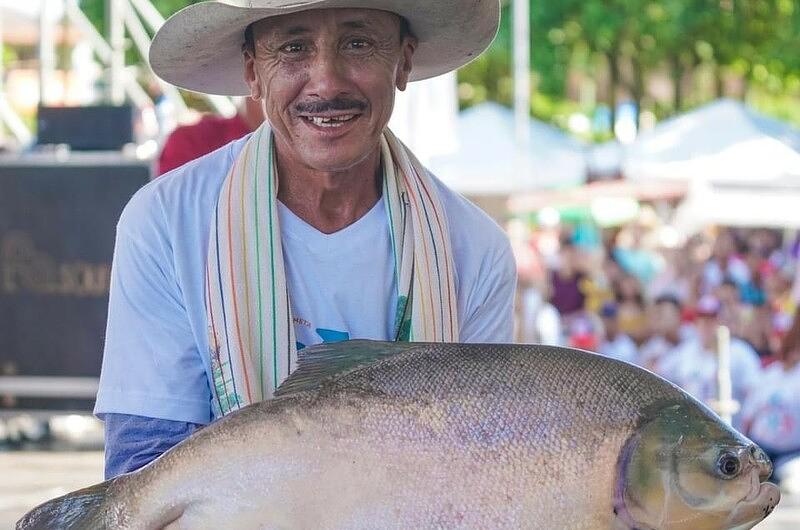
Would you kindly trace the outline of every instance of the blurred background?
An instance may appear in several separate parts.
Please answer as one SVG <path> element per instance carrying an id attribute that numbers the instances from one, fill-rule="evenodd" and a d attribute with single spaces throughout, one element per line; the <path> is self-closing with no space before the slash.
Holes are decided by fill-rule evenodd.
<path id="1" fill-rule="evenodd" d="M 399 96 L 390 126 L 437 176 L 481 206 L 508 232 L 518 261 L 517 341 L 576 346 L 633 362 L 659 373 L 706 402 L 773 455 L 786 500 L 759 529 L 788 529 L 800 526 L 800 268 L 800 2 L 794 0 L 565 0 L 557 2 L 504 1 L 500 33 L 488 52 L 456 73 L 413 84 Z M 90 416 L 100 368 L 115 224 L 126 201 L 145 182 L 254 129 L 263 118 L 247 101 L 184 92 L 155 79 L 146 60 L 152 36 L 168 16 L 193 1 L 173 0 L 0 0 L 0 477 L 0 528 L 6 528 L 35 504 L 102 479 L 102 425 Z"/>

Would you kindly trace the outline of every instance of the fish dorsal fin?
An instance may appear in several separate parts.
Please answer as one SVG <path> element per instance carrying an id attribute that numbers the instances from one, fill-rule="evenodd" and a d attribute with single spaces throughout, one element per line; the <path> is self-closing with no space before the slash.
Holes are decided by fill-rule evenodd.
<path id="1" fill-rule="evenodd" d="M 298 355 L 298 367 L 279 387 L 274 394 L 275 398 L 288 396 L 319 388 L 325 382 L 342 376 L 399 353 L 421 346 L 419 343 L 397 342 L 386 342 L 366 340 L 353 340 L 341 342 L 322 344 L 301 350 Z"/>

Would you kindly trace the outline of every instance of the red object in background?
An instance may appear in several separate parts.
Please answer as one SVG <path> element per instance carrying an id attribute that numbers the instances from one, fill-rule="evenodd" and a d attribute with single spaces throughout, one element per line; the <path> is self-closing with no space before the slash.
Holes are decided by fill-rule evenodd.
<path id="1" fill-rule="evenodd" d="M 598 349 L 599 343 L 597 336 L 591 333 L 586 333 L 584 334 L 576 334 L 569 337 L 569 343 L 570 347 L 591 351 L 595 351 Z"/>
<path id="2" fill-rule="evenodd" d="M 162 175 L 191 161 L 215 150 L 250 133 L 250 129 L 238 113 L 237 115 L 231 118 L 223 118 L 212 115 L 206 115 L 196 124 L 179 127 L 172 132 L 166 141 L 158 160 L 158 175 Z"/>

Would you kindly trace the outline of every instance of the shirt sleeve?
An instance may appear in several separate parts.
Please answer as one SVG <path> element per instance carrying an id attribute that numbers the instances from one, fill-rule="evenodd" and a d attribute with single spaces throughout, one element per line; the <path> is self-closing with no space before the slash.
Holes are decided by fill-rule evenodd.
<path id="1" fill-rule="evenodd" d="M 190 435 L 199 428 L 198 424 L 121 414 L 103 414 L 102 418 L 105 424 L 105 480 L 110 479 L 122 474 L 135 471 L 149 463 Z"/>
<path id="2" fill-rule="evenodd" d="M 486 279 L 476 292 L 474 308 L 461 325 L 460 334 L 460 342 L 471 343 L 512 343 L 514 336 L 514 302 L 517 278 L 515 260 L 508 242 L 504 241 L 500 251 L 489 267 L 481 271 L 480 277 Z"/>
<path id="3" fill-rule="evenodd" d="M 174 267 L 171 246 L 161 223 L 148 204 L 142 205 L 142 198 L 133 197 L 119 224 L 112 268 L 109 307 L 105 344 L 99 389 L 94 414 L 118 413 L 192 423 L 205 424 L 211 420 L 210 390 L 204 367 L 182 298 Z"/>

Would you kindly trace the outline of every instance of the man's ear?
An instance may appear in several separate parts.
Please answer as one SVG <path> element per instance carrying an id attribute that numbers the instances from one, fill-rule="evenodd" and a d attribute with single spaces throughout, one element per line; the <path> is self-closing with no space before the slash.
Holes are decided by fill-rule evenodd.
<path id="1" fill-rule="evenodd" d="M 262 95 L 261 92 L 261 87 L 258 78 L 255 57 L 253 51 L 243 47 L 244 67 L 244 79 L 250 89 L 250 94 L 253 99 L 260 99 Z"/>
<path id="2" fill-rule="evenodd" d="M 404 91 L 407 85 L 412 68 L 412 59 L 418 43 L 417 38 L 410 36 L 405 36 L 401 45 L 401 61 L 397 72 L 396 85 L 399 90 Z"/>

